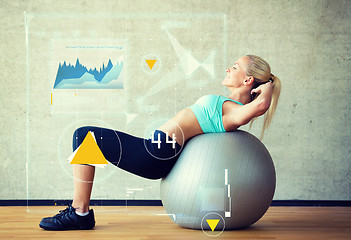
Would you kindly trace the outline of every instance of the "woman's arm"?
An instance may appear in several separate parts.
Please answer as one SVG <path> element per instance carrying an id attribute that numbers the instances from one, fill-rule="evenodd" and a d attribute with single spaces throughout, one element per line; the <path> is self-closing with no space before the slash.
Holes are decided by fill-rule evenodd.
<path id="1" fill-rule="evenodd" d="M 257 117 L 262 115 L 269 109 L 271 101 L 273 86 L 274 85 L 270 82 L 267 83 L 259 86 L 251 91 L 251 94 L 255 93 L 259 95 L 256 99 L 249 103 L 234 109 L 231 113 L 231 114 L 230 118 L 233 125 L 238 126 L 244 125 L 251 121 L 252 118 Z"/>

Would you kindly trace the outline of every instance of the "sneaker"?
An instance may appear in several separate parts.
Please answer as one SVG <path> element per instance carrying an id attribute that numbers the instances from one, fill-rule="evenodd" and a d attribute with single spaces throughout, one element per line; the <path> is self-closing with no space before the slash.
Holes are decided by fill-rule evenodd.
<path id="1" fill-rule="evenodd" d="M 73 206 L 69 206 L 64 210 L 60 210 L 59 213 L 52 217 L 43 218 L 40 223 L 39 226 L 44 229 L 47 230 L 88 230 L 94 228 L 95 224 L 94 213 L 92 209 L 89 210 L 89 214 L 85 216 L 80 216 L 75 213 L 75 208 L 71 207 Z"/>

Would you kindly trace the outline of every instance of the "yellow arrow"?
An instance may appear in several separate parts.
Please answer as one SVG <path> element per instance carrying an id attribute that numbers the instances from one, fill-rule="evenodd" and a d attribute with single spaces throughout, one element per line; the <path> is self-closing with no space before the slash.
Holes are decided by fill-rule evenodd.
<path id="1" fill-rule="evenodd" d="M 151 69 L 152 69 L 154 65 L 157 60 L 145 60 L 148 65 L 151 71 Z"/>
<path id="2" fill-rule="evenodd" d="M 89 131 L 76 153 L 74 157 L 71 162 L 71 164 L 108 164 L 108 163 L 100 149 L 90 131 Z"/>
<path id="3" fill-rule="evenodd" d="M 212 231 L 214 231 L 216 227 L 220 220 L 221 219 L 206 219 L 206 220 Z"/>

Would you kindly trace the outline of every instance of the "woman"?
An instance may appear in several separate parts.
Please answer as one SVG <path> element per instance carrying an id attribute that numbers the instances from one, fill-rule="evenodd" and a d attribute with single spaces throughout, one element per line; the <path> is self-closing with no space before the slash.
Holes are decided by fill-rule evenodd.
<path id="1" fill-rule="evenodd" d="M 125 170 L 140 176 L 151 179 L 157 179 L 166 176 L 174 165 L 185 142 L 190 138 L 197 135 L 210 132 L 221 132 L 232 131 L 266 113 L 261 134 L 261 139 L 265 129 L 269 126 L 278 102 L 280 91 L 280 80 L 272 74 L 268 63 L 259 57 L 251 55 L 247 55 L 237 60 L 231 68 L 227 69 L 227 75 L 221 84 L 228 88 L 231 93 L 228 98 L 220 95 L 208 95 L 200 98 L 194 105 L 181 111 L 170 120 L 156 130 L 151 139 L 144 139 L 135 137 L 122 132 L 94 127 L 83 127 L 75 130 L 73 145 L 74 150 L 80 145 L 89 131 L 93 131 L 98 145 L 106 158 L 113 164 Z M 45 218 L 40 222 L 39 226 L 48 230 L 92 229 L 95 225 L 94 213 L 89 207 L 90 196 L 96 167 L 88 165 L 74 165 L 74 196 L 72 205 L 53 217 Z"/>

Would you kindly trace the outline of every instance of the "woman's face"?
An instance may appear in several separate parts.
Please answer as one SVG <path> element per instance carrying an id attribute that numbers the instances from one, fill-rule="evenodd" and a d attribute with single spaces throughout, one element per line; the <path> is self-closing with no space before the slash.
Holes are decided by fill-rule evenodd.
<path id="1" fill-rule="evenodd" d="M 247 65 L 248 67 L 248 62 L 249 60 L 247 56 L 245 56 L 240 58 L 234 63 L 233 67 L 226 69 L 227 75 L 223 81 L 222 80 L 222 85 L 226 86 L 227 87 L 238 87 L 242 86 L 243 82 L 244 82 L 246 77 L 247 77 L 246 73 Z"/>

